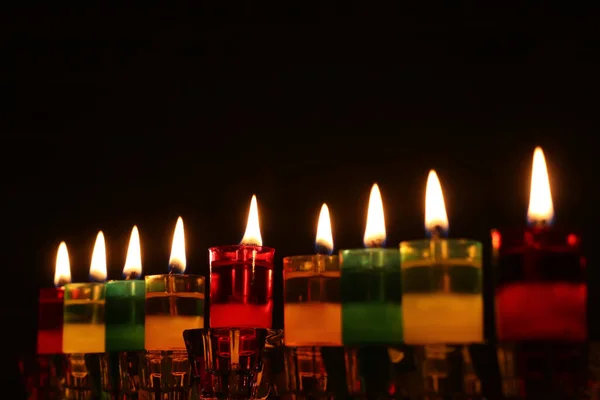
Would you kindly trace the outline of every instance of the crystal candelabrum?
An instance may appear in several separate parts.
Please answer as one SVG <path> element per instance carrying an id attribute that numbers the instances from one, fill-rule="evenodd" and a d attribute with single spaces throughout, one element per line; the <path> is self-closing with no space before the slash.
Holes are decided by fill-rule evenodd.
<path id="1" fill-rule="evenodd" d="M 272 329 L 273 299 L 273 262 L 275 250 L 262 245 L 259 223 L 258 210 L 256 197 L 252 196 L 245 235 L 240 245 L 234 245 L 213 247 L 209 249 L 210 263 L 210 307 L 209 311 L 211 328 L 253 328 Z"/>
<path id="2" fill-rule="evenodd" d="M 443 238 L 442 234 L 448 230 L 448 221 L 440 182 L 434 170 L 429 173 L 426 192 L 426 212 L 425 223 L 427 231 L 431 234 L 431 239 L 400 242 L 400 256 L 402 276 L 402 310 L 405 343 L 411 345 L 444 344 L 466 344 L 483 342 L 482 250 L 482 243 L 473 240 Z"/>
<path id="3" fill-rule="evenodd" d="M 139 387 L 139 359 L 145 348 L 145 281 L 140 279 L 142 271 L 140 242 L 138 228 L 133 226 L 123 273 L 125 280 L 107 281 L 105 297 L 106 352 L 101 359 L 102 385 L 103 390 L 111 399 L 132 399 L 137 395 Z"/>
<path id="4" fill-rule="evenodd" d="M 162 400 L 164 398 L 185 400 L 189 398 L 191 390 L 190 373 L 190 366 L 182 334 L 185 329 L 200 329 L 204 327 L 205 278 L 197 275 L 184 275 L 186 264 L 185 245 L 183 221 L 179 217 L 175 229 L 169 265 L 170 274 L 145 276 L 145 351 L 140 362 L 140 377 L 141 389 L 149 394 L 150 398 Z"/>
<path id="5" fill-rule="evenodd" d="M 341 311 L 340 274 L 339 257 L 331 254 L 333 250 L 333 241 L 329 210 L 326 204 L 323 204 L 318 220 L 316 242 L 316 254 L 312 255 L 285 257 L 283 261 L 284 267 L 283 275 L 284 283 L 284 324 L 285 328 L 284 341 L 285 383 L 278 386 L 278 395 L 299 399 L 310 398 L 327 398 L 340 391 L 335 391 L 335 374 L 329 379 L 327 364 L 338 350 L 339 359 L 343 360 Z M 339 365 L 337 371 L 344 371 Z M 343 380 L 336 381 L 343 384 Z"/>
<path id="6" fill-rule="evenodd" d="M 374 185 L 371 192 L 364 241 L 366 249 L 340 250 L 342 321 L 342 338 L 344 345 L 386 344 L 401 343 L 403 339 L 401 300 L 401 274 L 398 248 L 383 249 L 386 235 L 382 201 L 378 186 Z"/>
<path id="7" fill-rule="evenodd" d="M 105 243 L 103 234 L 100 230 L 94 246 L 90 268 L 90 279 L 94 282 L 86 283 L 69 283 L 64 286 L 64 304 L 63 351 L 66 356 L 66 369 L 63 388 L 63 396 L 67 399 L 90 399 L 93 393 L 100 393 L 101 389 L 100 359 L 105 350 L 105 292 L 106 288 L 105 281 L 107 276 Z"/>

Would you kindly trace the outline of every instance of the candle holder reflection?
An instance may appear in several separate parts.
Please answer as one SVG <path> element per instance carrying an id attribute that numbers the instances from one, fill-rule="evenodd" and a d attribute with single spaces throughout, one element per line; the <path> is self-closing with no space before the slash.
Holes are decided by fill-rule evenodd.
<path id="1" fill-rule="evenodd" d="M 266 399 L 269 394 L 271 386 L 268 378 L 274 375 L 270 369 L 267 354 L 268 342 L 272 340 L 280 343 L 282 334 L 280 330 L 252 329 L 248 328 L 236 329 L 218 329 L 203 329 L 185 330 L 184 336 L 188 349 L 192 369 L 194 385 L 200 398 L 213 399 Z"/>
<path id="2" fill-rule="evenodd" d="M 66 358 L 63 354 L 29 355 L 20 356 L 19 362 L 19 366 L 27 399 L 35 400 L 39 399 L 56 400 L 61 399 L 66 373 Z"/>
<path id="3" fill-rule="evenodd" d="M 502 379 L 503 395 L 509 399 L 568 399 L 581 399 L 588 395 L 588 370 L 586 344 L 562 342 L 504 342 L 498 346 L 498 358 Z"/>

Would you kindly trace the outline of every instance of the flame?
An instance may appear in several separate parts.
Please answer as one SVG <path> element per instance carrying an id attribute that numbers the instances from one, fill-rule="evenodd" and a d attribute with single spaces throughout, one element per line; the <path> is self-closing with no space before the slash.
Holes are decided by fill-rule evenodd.
<path id="1" fill-rule="evenodd" d="M 180 216 L 177 221 L 173 236 L 171 252 L 169 263 L 169 268 L 171 272 L 176 273 L 184 273 L 186 268 L 186 261 L 185 240 L 183 220 Z"/>
<path id="2" fill-rule="evenodd" d="M 96 281 L 105 281 L 107 277 L 107 267 L 106 252 L 105 241 L 104 236 L 102 231 L 99 231 L 95 244 L 93 251 L 90 268 L 90 273 L 89 271 L 90 278 Z"/>
<path id="3" fill-rule="evenodd" d="M 241 241 L 241 245 L 251 245 L 262 246 L 262 241 L 260 229 L 258 211 L 256 195 L 253 195 L 251 201 L 248 217 L 246 229 L 245 233 Z"/>
<path id="4" fill-rule="evenodd" d="M 439 179 L 434 169 L 429 172 L 426 188 L 425 209 L 425 229 L 431 233 L 441 228 L 444 232 L 448 231 L 449 224 L 441 185 Z"/>
<path id="5" fill-rule="evenodd" d="M 374 184 L 371 191 L 368 209 L 367 220 L 364 238 L 364 245 L 367 247 L 381 247 L 385 244 L 386 236 L 385 220 L 384 215 L 382 200 L 379 188 L 377 184 Z"/>
<path id="6" fill-rule="evenodd" d="M 530 199 L 527 218 L 530 224 L 534 224 L 542 221 L 551 222 L 554 216 L 554 211 L 548 173 L 544 154 L 541 148 L 537 147 L 534 152 L 532 169 L 530 195 Z"/>
<path id="7" fill-rule="evenodd" d="M 325 249 L 328 255 L 333 252 L 333 241 L 331 224 L 329 210 L 327 204 L 324 203 L 322 206 L 319 217 L 316 238 L 316 246 Z"/>
<path id="8" fill-rule="evenodd" d="M 135 276 L 140 277 L 142 272 L 141 251 L 139 232 L 137 226 L 133 226 L 131 234 L 127 254 L 125 264 L 123 270 L 123 276 L 127 278 Z"/>
<path id="9" fill-rule="evenodd" d="M 71 282 L 70 262 L 67 247 L 65 242 L 61 242 L 58 248 L 56 260 L 55 269 L 54 283 L 55 287 L 60 287 L 67 283 Z"/>

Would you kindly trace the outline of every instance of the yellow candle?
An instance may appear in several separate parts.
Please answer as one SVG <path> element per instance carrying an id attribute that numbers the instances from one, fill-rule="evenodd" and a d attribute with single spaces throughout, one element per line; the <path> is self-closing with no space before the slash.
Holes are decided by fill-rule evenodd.
<path id="1" fill-rule="evenodd" d="M 105 285 L 101 283 L 81 283 L 77 284 L 65 284 L 64 316 L 63 335 L 63 353 L 103 353 L 105 350 L 104 297 Z"/>

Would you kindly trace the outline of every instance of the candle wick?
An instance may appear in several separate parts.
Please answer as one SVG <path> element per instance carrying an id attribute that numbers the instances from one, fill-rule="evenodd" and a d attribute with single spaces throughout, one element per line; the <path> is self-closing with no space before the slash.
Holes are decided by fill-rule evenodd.
<path id="1" fill-rule="evenodd" d="M 138 279 L 139 275 L 138 273 L 134 271 L 126 275 L 125 280 L 133 280 Z"/>

